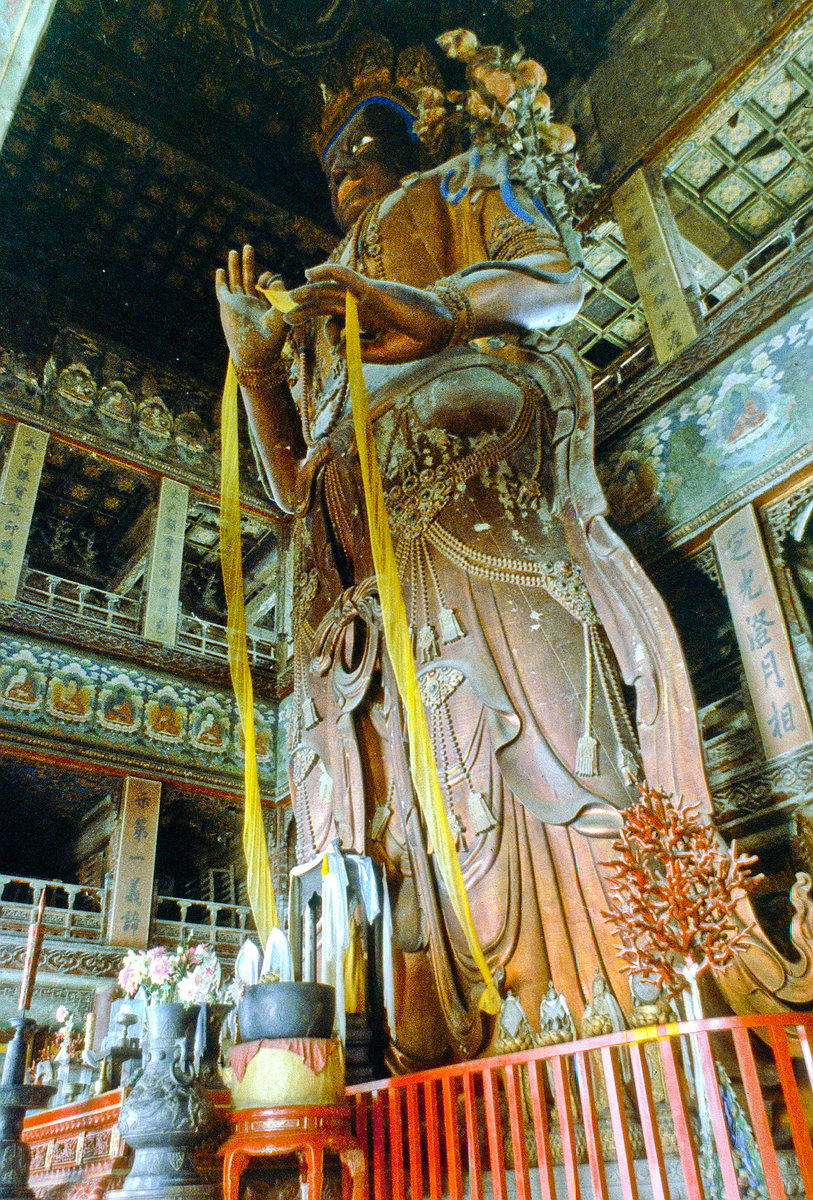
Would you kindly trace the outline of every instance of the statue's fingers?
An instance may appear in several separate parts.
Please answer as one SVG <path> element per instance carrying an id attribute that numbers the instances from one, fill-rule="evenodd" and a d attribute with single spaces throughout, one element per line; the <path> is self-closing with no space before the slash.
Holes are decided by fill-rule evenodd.
<path id="1" fill-rule="evenodd" d="M 291 298 L 297 306 L 308 310 L 310 315 L 327 315 L 331 313 L 341 314 L 344 310 L 345 287 L 341 284 L 330 282 L 308 284 L 294 290 L 291 294 Z"/>
<path id="2" fill-rule="evenodd" d="M 255 281 L 255 272 L 256 268 L 254 247 L 246 243 L 243 248 L 242 259 L 242 267 L 243 289 L 247 295 L 256 296 Z"/>
<path id="3" fill-rule="evenodd" d="M 305 274 L 310 284 L 331 281 L 341 284 L 344 290 L 350 290 L 355 294 L 369 282 L 366 278 L 350 268 L 339 264 L 325 263 L 306 270 Z"/>
<path id="4" fill-rule="evenodd" d="M 232 295 L 226 280 L 225 272 L 220 271 L 216 277 L 215 282 L 215 289 L 218 302 L 222 305 L 228 305 Z"/>
<path id="5" fill-rule="evenodd" d="M 270 271 L 265 271 L 259 277 L 256 282 L 258 287 L 270 290 L 284 289 L 285 285 L 283 279 L 278 275 Z"/>
<path id="6" fill-rule="evenodd" d="M 242 292 L 241 269 L 241 265 L 239 256 L 237 250 L 230 250 L 228 257 L 228 274 L 229 286 L 232 292 Z"/>

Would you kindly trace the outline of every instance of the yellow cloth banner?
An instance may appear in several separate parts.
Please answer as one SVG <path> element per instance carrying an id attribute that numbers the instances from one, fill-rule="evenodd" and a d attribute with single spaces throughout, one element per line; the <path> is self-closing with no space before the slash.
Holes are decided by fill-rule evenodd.
<path id="1" fill-rule="evenodd" d="M 485 1011 L 494 1015 L 500 1010 L 500 1000 L 475 929 L 441 792 L 413 656 L 404 600 L 397 569 L 385 504 L 362 368 L 358 313 L 355 298 L 348 292 L 346 296 L 346 338 L 349 388 L 383 622 L 385 641 L 406 715 L 411 773 L 416 794 L 443 883 L 474 960 L 486 985 L 479 1006 Z"/>
<path id="2" fill-rule="evenodd" d="M 247 891 L 261 943 L 265 947 L 270 931 L 279 925 L 261 808 L 256 760 L 253 689 L 247 650 L 239 493 L 238 385 L 233 363 L 230 357 L 223 394 L 221 420 L 220 554 L 227 608 L 227 634 L 230 672 L 244 738 L 245 757 L 244 762 L 245 799 L 243 833 L 243 845 L 247 870 Z"/>

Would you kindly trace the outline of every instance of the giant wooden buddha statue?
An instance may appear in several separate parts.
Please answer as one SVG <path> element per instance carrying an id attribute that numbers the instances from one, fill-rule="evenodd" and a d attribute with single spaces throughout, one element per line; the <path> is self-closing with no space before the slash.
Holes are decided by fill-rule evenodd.
<path id="1" fill-rule="evenodd" d="M 377 79 L 329 117 L 322 157 L 336 220 L 346 235 L 332 256 L 292 293 L 298 307 L 283 319 L 255 290 L 275 285 L 268 271 L 256 279 L 252 249 L 232 253 L 216 289 L 262 472 L 278 505 L 295 518 L 295 689 L 290 734 L 290 771 L 300 859 L 311 857 L 337 837 L 345 848 L 373 854 L 385 867 L 392 897 L 397 1001 L 395 1055 L 405 1067 L 479 1052 L 488 1036 L 476 1007 L 480 979 L 438 877 L 412 792 L 401 707 L 386 664 L 348 391 L 343 325 L 346 289 L 357 298 L 376 448 L 438 774 L 479 939 L 490 966 L 519 999 L 533 1025 L 550 979 L 580 1014 L 598 965 L 625 1009 L 630 987 L 620 968 L 606 910 L 604 869 L 635 774 L 667 792 L 693 797 L 711 812 L 690 685 L 681 650 L 663 602 L 610 526 L 593 462 L 593 407 L 588 377 L 575 352 L 555 331 L 578 312 L 583 286 L 546 207 L 513 176 L 504 157 L 476 148 L 420 173 L 409 97 Z M 811 959 L 807 940 L 792 965 L 756 930 L 750 947 L 719 982 L 729 1003 L 740 1012 L 811 1000 Z"/>

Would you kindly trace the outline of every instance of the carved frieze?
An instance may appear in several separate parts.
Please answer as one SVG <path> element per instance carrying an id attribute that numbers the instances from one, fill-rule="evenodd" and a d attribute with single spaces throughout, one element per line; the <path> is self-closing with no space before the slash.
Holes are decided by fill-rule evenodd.
<path id="1" fill-rule="evenodd" d="M 720 828 L 724 831 L 727 824 L 745 817 L 776 810 L 777 806 L 803 802 L 813 787 L 813 744 L 768 762 L 759 761 L 718 782 L 714 768 L 709 763 L 713 797 Z"/>

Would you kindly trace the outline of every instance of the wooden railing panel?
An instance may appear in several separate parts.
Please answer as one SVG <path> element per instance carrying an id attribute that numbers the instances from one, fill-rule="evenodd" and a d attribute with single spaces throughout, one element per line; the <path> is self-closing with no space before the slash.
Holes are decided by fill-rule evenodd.
<path id="1" fill-rule="evenodd" d="M 681 1081 L 681 1070 L 675 1054 L 675 1046 L 671 1038 L 664 1038 L 658 1043 L 664 1073 L 664 1077 L 686 1189 L 687 1200 L 706 1200 L 701 1180 L 696 1146 L 690 1123 L 688 1109 Z"/>
<path id="2" fill-rule="evenodd" d="M 549 1125 L 545 1097 L 543 1075 L 543 1064 L 538 1060 L 531 1060 L 527 1064 L 533 1124 L 538 1160 L 540 1194 L 544 1197 L 555 1197 L 556 1193 L 553 1169 L 553 1159 L 551 1150 Z"/>
<path id="3" fill-rule="evenodd" d="M 575 1137 L 575 1125 L 569 1084 L 567 1076 L 567 1060 L 561 1056 L 555 1056 L 550 1059 L 550 1067 L 553 1077 L 555 1101 L 560 1131 L 563 1162 L 569 1200 L 581 1200 L 581 1195 Z"/>
<path id="4" fill-rule="evenodd" d="M 638 1200 L 638 1191 L 630 1143 L 624 1096 L 617 1063 L 618 1048 L 611 1046 L 605 1046 L 600 1050 L 604 1075 L 622 1193 L 624 1200 Z"/>
<path id="5" fill-rule="evenodd" d="M 643 1049 L 639 1043 L 633 1043 L 629 1049 L 629 1053 L 639 1115 L 641 1123 L 653 1200 L 670 1200 L 670 1192 L 663 1154 L 662 1143 L 658 1126 L 649 1073 Z"/>
<path id="6" fill-rule="evenodd" d="M 480 1148 L 480 1130 L 477 1118 L 477 1112 L 474 1074 L 468 1070 L 463 1077 L 464 1114 L 468 1153 L 469 1187 L 470 1200 L 483 1200 L 483 1181 Z"/>
<path id="7" fill-rule="evenodd" d="M 453 1077 L 447 1076 L 442 1079 L 442 1095 L 448 1181 L 448 1195 L 451 1200 L 463 1200 L 464 1194 L 461 1159 L 457 1107 L 457 1080 Z"/>
<path id="8" fill-rule="evenodd" d="M 578 1050 L 574 1054 L 576 1075 L 581 1103 L 581 1110 L 594 1200 L 608 1200 L 608 1192 L 604 1162 L 600 1139 L 599 1127 L 592 1081 L 591 1063 L 587 1052 Z"/>
<path id="9" fill-rule="evenodd" d="M 631 1147 L 628 1100 L 621 1080 L 620 1055 L 629 1056 L 653 1200 L 741 1200 L 731 1131 L 711 1046 L 726 1039 L 736 1055 L 749 1116 L 764 1171 L 768 1200 L 786 1200 L 780 1156 L 773 1147 L 769 1117 L 760 1089 L 760 1074 L 750 1037 L 753 1031 L 773 1053 L 775 1070 L 783 1092 L 799 1171 L 808 1195 L 813 1196 L 813 1147 L 791 1055 L 790 1034 L 800 1073 L 813 1075 L 813 1013 L 721 1018 L 657 1027 L 643 1036 L 657 1041 L 668 1107 L 684 1179 L 670 1188 L 653 1092 L 653 1078 L 638 1032 L 620 1033 L 450 1067 L 351 1088 L 357 1135 L 370 1154 L 374 1200 L 422 1200 L 428 1194 L 431 1200 L 530 1200 L 536 1195 L 551 1200 L 580 1200 L 584 1166 L 579 1164 L 575 1136 L 583 1123 L 593 1200 L 608 1200 L 607 1168 L 601 1150 L 598 1059 L 601 1066 L 623 1200 L 639 1200 Z M 707 1122 L 723 1184 L 712 1199 L 701 1175 L 684 1071 L 692 1068 L 681 1052 L 680 1038 L 691 1039 L 700 1088 L 708 1103 Z M 526 1135 L 533 1128 L 538 1158 L 539 1188 L 532 1187 Z M 562 1170 L 554 1170 L 550 1131 L 561 1136 Z M 506 1170 L 505 1151 L 509 1137 L 514 1165 L 510 1180 Z"/>
<path id="10" fill-rule="evenodd" d="M 505 1069 L 505 1077 L 512 1148 L 514 1163 L 514 1181 L 517 1200 L 531 1200 L 531 1194 L 527 1151 L 525 1137 L 525 1120 L 523 1111 L 521 1069 L 518 1064 L 508 1064 Z"/>
<path id="11" fill-rule="evenodd" d="M 768 1119 L 764 1104 L 748 1029 L 741 1028 L 732 1030 L 735 1050 L 746 1100 L 755 1136 L 760 1149 L 760 1155 L 768 1191 L 769 1200 L 787 1200 L 786 1194 L 774 1146 Z"/>
<path id="12" fill-rule="evenodd" d="M 500 1116 L 497 1073 L 495 1069 L 488 1068 L 483 1071 L 483 1079 L 486 1125 L 492 1180 L 492 1193 L 494 1200 L 508 1200 L 506 1183 L 502 1134 L 502 1124 Z"/>
<path id="13" fill-rule="evenodd" d="M 708 1107 L 709 1116 L 725 1190 L 725 1200 L 741 1200 L 736 1171 L 712 1053 L 708 1034 L 701 1029 L 691 1035 L 695 1040 L 701 1069 Z"/>
<path id="14" fill-rule="evenodd" d="M 813 1197 L 813 1149 L 794 1073 L 785 1028 L 773 1025 L 770 1029 L 771 1044 L 788 1113 L 793 1143 L 797 1158 L 800 1172 L 808 1197 Z"/>

